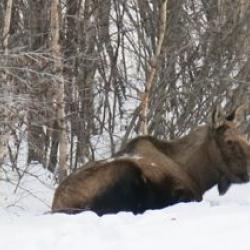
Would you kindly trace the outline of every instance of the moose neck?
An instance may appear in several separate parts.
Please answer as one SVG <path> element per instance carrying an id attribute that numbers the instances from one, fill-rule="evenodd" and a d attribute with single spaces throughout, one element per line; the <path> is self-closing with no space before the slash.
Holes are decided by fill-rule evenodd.
<path id="1" fill-rule="evenodd" d="M 220 174 L 219 172 L 220 158 L 220 152 L 217 152 L 215 143 L 212 137 L 208 126 L 202 126 L 197 129 L 188 135 L 176 140 L 170 142 L 168 147 L 167 154 L 171 154 L 171 156 L 186 172 L 190 176 L 200 189 L 201 192 L 203 193 L 218 183 Z"/>

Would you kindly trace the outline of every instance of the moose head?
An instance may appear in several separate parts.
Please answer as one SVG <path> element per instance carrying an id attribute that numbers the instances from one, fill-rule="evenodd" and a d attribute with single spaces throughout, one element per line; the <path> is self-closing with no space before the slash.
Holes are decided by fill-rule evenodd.
<path id="1" fill-rule="evenodd" d="M 214 140 L 220 153 L 221 158 L 219 167 L 220 175 L 218 185 L 218 189 L 220 194 L 224 194 L 228 189 L 231 183 L 244 183 L 249 181 L 250 163 L 250 147 L 249 143 L 245 137 L 241 134 L 239 129 L 240 125 L 244 122 L 244 117 L 245 105 L 241 105 L 228 115 L 218 106 L 214 109 L 212 113 L 210 126 L 212 131 Z"/>

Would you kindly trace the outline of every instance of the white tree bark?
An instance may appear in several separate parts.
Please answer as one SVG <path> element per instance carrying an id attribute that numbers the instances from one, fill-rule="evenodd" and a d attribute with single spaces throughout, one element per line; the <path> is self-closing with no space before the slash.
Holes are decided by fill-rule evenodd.
<path id="1" fill-rule="evenodd" d="M 11 22 L 11 17 L 13 1 L 12 0 L 8 0 L 7 2 L 5 16 L 4 20 L 3 35 L 4 40 L 3 41 L 3 45 L 5 54 L 8 54 L 9 37 L 10 26 Z"/>
<path id="2" fill-rule="evenodd" d="M 147 79 L 146 79 L 144 95 L 143 95 L 140 107 L 140 122 L 141 120 L 140 129 L 140 133 L 144 135 L 148 134 L 148 114 L 150 97 L 150 93 L 155 83 L 154 81 L 157 74 L 157 70 L 158 68 L 157 66 L 162 48 L 162 46 L 164 39 L 166 30 L 167 14 L 167 8 L 168 0 L 162 0 L 160 7 L 159 14 L 159 28 L 158 41 L 157 45 L 156 50 L 150 61 L 149 66 L 149 70 Z"/>
<path id="3" fill-rule="evenodd" d="M 51 7 L 51 48 L 54 61 L 54 68 L 57 75 L 58 80 L 54 92 L 54 102 L 55 106 L 57 123 L 60 130 L 59 141 L 58 151 L 59 155 L 58 162 L 58 179 L 60 183 L 67 175 L 67 169 L 68 171 L 67 162 L 67 144 L 66 133 L 65 116 L 64 89 L 63 66 L 60 43 L 59 39 L 60 31 L 60 18 L 59 0 L 52 0 Z"/>
<path id="4" fill-rule="evenodd" d="M 8 0 L 6 4 L 5 16 L 4 17 L 3 36 L 3 44 L 4 54 L 7 55 L 9 54 L 9 36 L 11 21 L 11 17 L 13 1 L 12 0 Z M 1 165 L 4 159 L 7 154 L 7 145 L 9 140 L 10 134 L 8 131 L 3 131 L 3 134 L 1 134 L 0 149 L 0 163 Z M 9 96 L 8 89 L 7 72 L 5 69 L 3 77 L 3 82 L 6 82 L 5 90 L 4 96 L 7 97 Z M 7 110 L 4 106 L 2 110 L 2 107 L 0 111 L 4 113 L 4 117 L 8 117 Z M 0 175 L 1 177 L 1 173 L 0 171 Z"/>

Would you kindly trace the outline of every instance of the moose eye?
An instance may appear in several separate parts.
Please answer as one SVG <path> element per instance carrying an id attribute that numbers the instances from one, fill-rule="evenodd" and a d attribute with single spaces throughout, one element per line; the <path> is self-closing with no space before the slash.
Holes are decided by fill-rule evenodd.
<path id="1" fill-rule="evenodd" d="M 233 145 L 233 141 L 232 140 L 228 140 L 226 141 L 227 145 L 232 146 Z"/>

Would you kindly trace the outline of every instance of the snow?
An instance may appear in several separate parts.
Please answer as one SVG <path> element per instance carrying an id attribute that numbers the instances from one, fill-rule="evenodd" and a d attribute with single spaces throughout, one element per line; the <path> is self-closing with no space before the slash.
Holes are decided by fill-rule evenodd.
<path id="1" fill-rule="evenodd" d="M 142 156 L 140 155 L 135 155 L 137 154 L 133 155 L 125 154 L 120 156 L 113 158 L 115 157 L 107 158 L 104 162 L 104 163 L 108 163 L 112 162 L 116 160 L 118 160 L 129 159 L 127 158 L 131 159 L 136 160 L 134 161 L 142 159 Z"/>
<path id="2" fill-rule="evenodd" d="M 94 212 L 84 212 L 78 215 L 50 214 L 49 211 L 55 187 L 52 177 L 36 163 L 26 169 L 30 174 L 25 175 L 17 187 L 14 171 L 8 177 L 12 183 L 0 180 L 0 235 L 1 249 L 6 250 L 70 250 L 82 249 L 87 250 L 118 250 L 139 249 L 148 250 L 158 249 L 212 250 L 222 249 L 233 250 L 250 250 L 249 228 L 250 224 L 250 184 L 232 186 L 226 195 L 219 196 L 216 187 L 205 194 L 203 202 L 197 203 L 182 203 L 160 210 L 148 211 L 141 215 L 122 212 L 116 215 L 106 215 L 99 218 Z"/>

